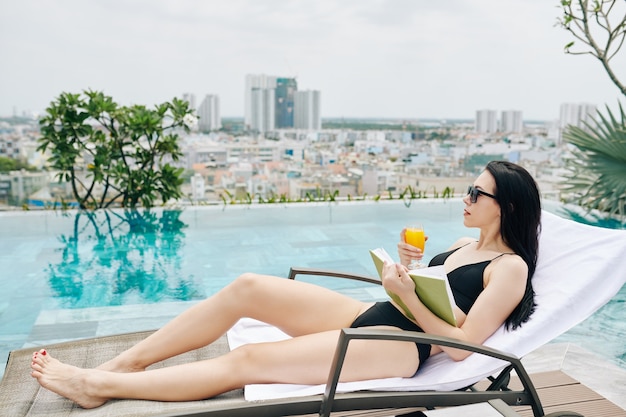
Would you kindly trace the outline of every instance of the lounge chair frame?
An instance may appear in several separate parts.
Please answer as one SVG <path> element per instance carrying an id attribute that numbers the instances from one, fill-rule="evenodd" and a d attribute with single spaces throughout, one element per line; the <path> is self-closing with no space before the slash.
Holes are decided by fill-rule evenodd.
<path id="1" fill-rule="evenodd" d="M 341 329 L 324 394 L 255 401 L 246 401 L 241 390 L 232 391 L 217 398 L 199 402 L 197 406 L 165 409 L 147 409 L 136 414 L 166 417 L 244 417 L 320 415 L 326 417 L 333 413 L 347 412 L 354 416 L 360 411 L 367 415 L 376 410 L 396 415 L 410 413 L 415 416 L 423 415 L 418 410 L 424 410 L 500 400 L 508 406 L 530 406 L 535 417 L 546 417 L 535 387 L 518 357 L 485 346 L 465 343 L 452 339 L 416 332 L 370 329 L 366 328 L 350 329 Z M 490 383 L 488 387 L 481 390 L 471 386 L 455 391 L 379 391 L 372 390 L 342 393 L 337 393 L 337 386 L 346 351 L 350 342 L 357 339 L 410 341 L 435 344 L 464 349 L 504 360 L 503 369 L 496 377 L 489 377 Z M 368 277 L 333 271 L 301 268 L 292 268 L 288 277 L 294 280 L 297 275 L 314 275 L 354 279 L 380 286 L 380 280 Z M 199 353 L 199 357 L 204 359 L 228 352 L 229 347 L 224 335 L 211 351 Z M 522 390 L 512 390 L 508 388 L 511 371 L 515 371 L 521 382 Z M 82 349 L 99 343 L 100 337 L 77 342 L 65 342 L 58 345 L 82 343 Z M 45 400 L 29 404 L 37 410 L 48 410 Z M 554 412 L 549 417 L 582 416 L 571 412 Z M 59 406 L 59 400 L 53 400 L 53 408 Z M 509 410 L 503 415 L 517 415 Z M 142 338 L 151 332 L 142 332 Z M 8 365 L 13 362 L 11 354 Z"/>
<path id="2" fill-rule="evenodd" d="M 496 399 L 500 399 L 509 405 L 518 406 L 527 405 L 531 407 L 535 417 L 543 417 L 544 413 L 542 405 L 534 385 L 519 358 L 513 355 L 481 345 L 464 342 L 455 339 L 417 332 L 385 330 L 377 330 L 362 328 L 346 328 L 341 331 L 331 369 L 322 400 L 319 416 L 326 417 L 337 411 L 422 407 L 429 409 L 484 402 Z M 410 341 L 420 343 L 425 343 L 458 348 L 500 359 L 508 363 L 496 377 L 490 377 L 491 384 L 484 390 L 480 391 L 473 386 L 450 392 L 428 391 L 369 391 L 337 395 L 336 390 L 348 345 L 354 339 Z M 378 285 L 382 284 L 380 280 L 372 277 L 329 270 L 297 267 L 291 267 L 288 279 L 295 279 L 297 275 L 323 276 L 350 279 Z M 512 370 L 519 377 L 523 390 L 509 390 L 508 384 Z M 569 412 L 550 413 L 551 416 L 580 416 L 580 414 Z"/>

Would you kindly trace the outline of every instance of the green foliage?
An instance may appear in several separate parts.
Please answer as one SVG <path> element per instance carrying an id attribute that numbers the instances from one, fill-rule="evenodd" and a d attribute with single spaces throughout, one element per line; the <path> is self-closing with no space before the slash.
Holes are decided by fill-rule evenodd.
<path id="1" fill-rule="evenodd" d="M 592 124 L 587 122 L 587 130 L 571 126 L 564 132 L 563 136 L 566 141 L 574 145 L 571 158 L 566 159 L 566 167 L 571 173 L 570 179 L 564 186 L 564 190 L 571 192 L 576 203 L 588 209 L 595 209 L 612 214 L 616 214 L 623 217 L 626 213 L 626 115 L 620 103 L 619 108 L 619 118 L 616 118 L 607 105 L 607 117 L 598 112 L 599 119 Z"/>
<path id="2" fill-rule="evenodd" d="M 11 158 L 5 157 L 0 156 L 0 173 L 7 173 L 11 171 L 15 171 L 19 170 L 24 169 L 28 171 L 36 171 L 35 168 L 20 160 Z"/>
<path id="3" fill-rule="evenodd" d="M 62 93 L 46 110 L 46 115 L 40 120 L 41 136 L 38 150 L 50 152 L 50 167 L 59 171 L 59 180 L 71 182 L 74 197 L 82 209 L 96 209 L 118 204 L 132 209 L 138 206 L 151 207 L 159 200 L 163 202 L 181 197 L 182 169 L 173 167 L 168 161 L 176 161 L 181 155 L 177 131 L 183 130 L 187 132 L 195 119 L 187 101 L 177 99 L 158 105 L 151 110 L 142 105 L 120 106 L 101 92 L 84 90 L 83 94 Z"/>
<path id="4" fill-rule="evenodd" d="M 426 129 L 425 127 L 416 125 L 407 124 L 403 122 L 398 123 L 392 121 L 388 122 L 374 121 L 375 120 L 370 121 L 361 119 L 343 119 L 339 120 L 322 120 L 322 129 L 342 129 L 365 130 L 376 130 L 405 131 L 422 131 Z"/>
<path id="5" fill-rule="evenodd" d="M 626 209 L 626 119 L 620 103 L 619 110 L 621 120 L 616 119 L 607 106 L 608 118 L 597 112 L 600 119 L 592 124 L 586 123 L 587 129 L 569 126 L 563 135 L 564 139 L 575 146 L 571 157 L 566 162 L 566 168 L 573 174 L 563 188 L 571 192 L 573 201 L 587 209 L 595 209 L 624 217 Z M 591 55 L 601 63 L 606 73 L 622 94 L 626 95 L 626 85 L 617 77 L 624 74 L 612 68 L 612 61 L 621 49 L 626 39 L 626 3 L 621 0 L 561 0 L 560 5 L 564 14 L 556 21 L 560 26 L 571 34 L 575 40 L 565 44 L 565 52 L 574 55 Z"/>
<path id="6" fill-rule="evenodd" d="M 17 169 L 17 161 L 14 159 L 6 157 L 0 157 L 0 172 L 5 173 L 12 171 Z"/>
<path id="7" fill-rule="evenodd" d="M 319 187 L 313 192 L 306 192 L 304 198 L 292 199 L 286 194 L 275 195 L 272 191 L 266 199 L 258 193 L 254 196 L 248 193 L 242 198 L 237 198 L 226 189 L 220 195 L 223 205 L 247 204 L 249 205 L 254 203 L 255 196 L 258 204 L 292 203 L 315 202 L 337 202 L 342 200 L 337 189 L 333 191 L 323 190 Z M 412 186 L 408 186 L 396 196 L 388 189 L 386 198 L 379 194 L 368 199 L 376 202 L 382 200 L 402 200 L 408 208 L 411 204 L 412 200 L 429 198 L 428 194 L 426 190 L 414 190 Z M 445 199 L 454 197 L 454 189 L 450 187 L 445 187 L 441 193 L 434 187 L 432 187 L 432 197 Z M 366 193 L 362 195 L 354 197 L 349 193 L 344 199 L 347 201 L 367 201 L 368 197 Z"/>

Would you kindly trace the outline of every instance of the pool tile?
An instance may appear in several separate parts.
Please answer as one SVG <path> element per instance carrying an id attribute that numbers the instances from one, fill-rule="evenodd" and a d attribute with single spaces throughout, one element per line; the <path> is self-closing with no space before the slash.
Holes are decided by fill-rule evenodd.
<path id="1" fill-rule="evenodd" d="M 34 325 L 28 338 L 28 342 L 33 343 L 37 341 L 47 341 L 57 339 L 61 337 L 68 339 L 76 339 L 94 337 L 97 335 L 98 321 L 82 321 L 84 322 L 60 323 L 45 325 Z"/>

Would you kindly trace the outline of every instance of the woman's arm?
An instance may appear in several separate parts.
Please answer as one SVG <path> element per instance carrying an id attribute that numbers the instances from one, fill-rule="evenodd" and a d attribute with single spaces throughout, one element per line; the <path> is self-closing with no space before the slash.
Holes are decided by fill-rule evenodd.
<path id="1" fill-rule="evenodd" d="M 527 274 L 527 266 L 519 256 L 507 256 L 498 259 L 491 264 L 486 271 L 486 286 L 465 318 L 460 321 L 459 327 L 452 326 L 434 315 L 419 299 L 415 293 L 414 283 L 404 268 L 399 265 L 385 265 L 383 284 L 386 289 L 398 295 L 410 310 L 416 318 L 417 323 L 425 332 L 458 339 L 464 341 L 481 344 L 499 328 L 519 303 L 524 294 Z M 454 360 L 461 360 L 469 356 L 470 352 L 457 349 L 442 347 Z"/>

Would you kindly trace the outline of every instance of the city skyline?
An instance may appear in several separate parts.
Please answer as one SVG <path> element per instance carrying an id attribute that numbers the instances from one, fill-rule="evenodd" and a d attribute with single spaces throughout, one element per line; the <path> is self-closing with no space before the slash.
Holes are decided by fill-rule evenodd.
<path id="1" fill-rule="evenodd" d="M 621 96 L 598 62 L 590 56 L 566 56 L 562 47 L 573 39 L 555 24 L 561 12 L 557 1 L 535 0 L 479 0 L 471 2 L 452 0 L 435 4 L 402 0 L 318 1 L 236 0 L 226 3 L 194 1 L 81 2 L 77 0 L 27 0 L 0 4 L 0 48 L 4 64 L 0 69 L 0 116 L 42 111 L 62 92 L 78 93 L 86 89 L 102 90 L 120 104 L 143 104 L 149 106 L 192 92 L 198 99 L 210 95 L 219 96 L 221 117 L 244 117 L 245 74 L 267 74 L 296 78 L 300 90 L 319 90 L 323 96 L 321 118 L 473 119 L 477 110 L 522 111 L 525 120 L 557 120 L 561 103 L 591 103 L 602 111 L 606 106 L 615 107 Z M 614 64 L 615 73 L 624 73 L 626 57 L 616 57 Z"/>

